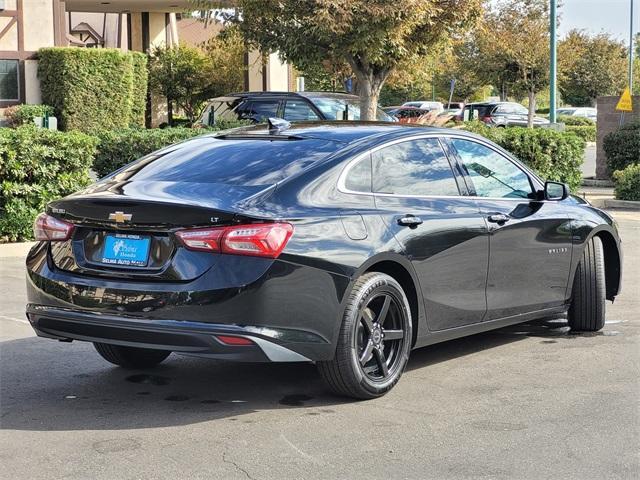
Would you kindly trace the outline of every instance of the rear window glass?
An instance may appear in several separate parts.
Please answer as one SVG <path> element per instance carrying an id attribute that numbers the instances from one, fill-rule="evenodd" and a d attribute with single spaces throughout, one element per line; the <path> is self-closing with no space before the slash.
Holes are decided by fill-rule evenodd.
<path id="1" fill-rule="evenodd" d="M 217 139 L 210 137 L 202 137 L 179 144 L 143 158 L 131 164 L 116 175 L 117 180 L 210 183 L 247 186 L 270 185 L 276 183 L 297 173 L 341 147 L 340 143 L 314 139 L 293 140 L 235 139 Z"/>

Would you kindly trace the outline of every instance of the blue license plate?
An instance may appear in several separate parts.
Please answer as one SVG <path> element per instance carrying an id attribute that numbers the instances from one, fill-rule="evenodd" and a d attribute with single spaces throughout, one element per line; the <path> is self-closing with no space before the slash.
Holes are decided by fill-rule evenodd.
<path id="1" fill-rule="evenodd" d="M 115 235 L 106 235 L 104 245 L 101 263 L 116 265 L 129 266 L 147 266 L 150 242 L 150 238 L 137 235 L 119 234 Z"/>

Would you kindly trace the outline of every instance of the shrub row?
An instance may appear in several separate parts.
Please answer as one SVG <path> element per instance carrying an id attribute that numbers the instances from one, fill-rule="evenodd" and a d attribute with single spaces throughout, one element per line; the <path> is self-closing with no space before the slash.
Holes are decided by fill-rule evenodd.
<path id="1" fill-rule="evenodd" d="M 617 199 L 622 200 L 640 201 L 640 164 L 628 165 L 625 169 L 616 171 L 612 174 L 615 182 L 615 195 Z"/>
<path id="2" fill-rule="evenodd" d="M 596 126 L 584 125 L 568 125 L 565 127 L 565 131 L 573 133 L 580 137 L 587 142 L 595 142 L 596 140 L 597 130 Z"/>
<path id="3" fill-rule="evenodd" d="M 515 127 L 505 128 L 493 128 L 479 122 L 464 122 L 463 129 L 479 134 L 496 143 L 513 154 L 517 158 L 537 172 L 542 179 L 565 182 L 574 192 L 580 186 L 582 178 L 581 166 L 584 160 L 585 140 L 571 132 L 562 132 L 541 128 L 531 129 Z"/>
<path id="4" fill-rule="evenodd" d="M 21 105 L 12 106 L 5 109 L 4 115 L 7 121 L 9 127 L 15 128 L 22 125 L 33 124 L 33 120 L 37 117 L 52 116 L 54 113 L 54 109 L 48 105 L 34 104 L 19 104 Z"/>
<path id="5" fill-rule="evenodd" d="M 240 126 L 242 122 L 218 124 L 213 128 L 201 129 L 175 128 L 171 129 L 128 129 L 113 131 L 100 131 L 91 135 L 75 131 L 67 132 L 44 130 L 31 125 L 22 126 L 15 129 L 0 129 L 0 242 L 29 240 L 32 236 L 32 224 L 37 214 L 41 212 L 49 201 L 72 193 L 91 183 L 89 172 L 91 168 L 103 176 L 140 157 L 171 144 L 211 131 Z"/>
<path id="6" fill-rule="evenodd" d="M 0 129 L 0 241 L 20 241 L 32 238 L 32 224 L 37 214 L 43 210 L 47 202 L 74 192 L 90 183 L 89 168 L 97 146 L 97 139 L 79 132 L 56 132 L 31 126 L 24 126 L 16 129 Z"/>
<path id="7" fill-rule="evenodd" d="M 603 146 L 607 160 L 609 172 L 612 173 L 618 170 L 624 170 L 628 165 L 640 164 L 640 121 L 623 125 L 617 131 L 609 133 L 604 137 Z"/>
<path id="8" fill-rule="evenodd" d="M 557 122 L 563 123 L 568 126 L 595 126 L 596 122 L 589 118 L 585 117 L 581 117 L 569 115 L 559 115 L 557 118 Z"/>
<path id="9" fill-rule="evenodd" d="M 146 56 L 139 52 L 125 52 L 115 49 L 80 49 L 73 47 L 41 48 L 38 53 L 39 58 L 38 75 L 40 79 L 43 102 L 54 107 L 60 128 L 64 130 L 78 130 L 86 132 L 95 129 L 112 129 L 143 125 L 147 87 Z"/>

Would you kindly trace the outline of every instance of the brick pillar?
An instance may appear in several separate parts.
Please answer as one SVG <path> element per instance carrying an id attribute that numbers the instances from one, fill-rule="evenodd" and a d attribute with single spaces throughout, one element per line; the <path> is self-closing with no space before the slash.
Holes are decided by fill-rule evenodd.
<path id="1" fill-rule="evenodd" d="M 609 172 L 607 171 L 606 156 L 603 147 L 603 140 L 606 135 L 611 132 L 617 130 L 620 124 L 622 113 L 615 110 L 615 106 L 619 100 L 619 96 L 603 96 L 597 98 L 597 140 L 596 163 L 596 179 L 609 179 Z M 624 112 L 623 123 L 628 123 L 634 120 L 640 121 L 640 96 L 633 96 L 633 112 Z"/>

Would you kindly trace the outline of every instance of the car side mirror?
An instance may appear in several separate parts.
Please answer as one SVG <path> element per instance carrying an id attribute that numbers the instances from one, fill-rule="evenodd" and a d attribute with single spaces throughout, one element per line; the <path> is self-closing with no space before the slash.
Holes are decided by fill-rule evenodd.
<path id="1" fill-rule="evenodd" d="M 569 190 L 568 185 L 564 183 L 551 181 L 546 181 L 544 188 L 544 198 L 547 200 L 556 201 L 560 201 L 566 199 L 569 195 Z"/>

